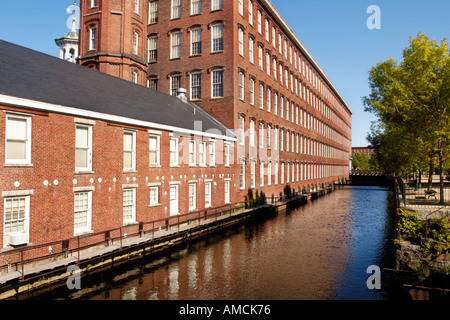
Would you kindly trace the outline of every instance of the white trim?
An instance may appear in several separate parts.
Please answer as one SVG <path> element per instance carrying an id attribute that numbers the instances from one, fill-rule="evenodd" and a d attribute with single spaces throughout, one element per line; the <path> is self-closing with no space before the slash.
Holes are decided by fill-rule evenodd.
<path id="1" fill-rule="evenodd" d="M 3 191 L 2 193 L 2 197 L 17 197 L 33 195 L 34 194 L 34 190 L 21 190 L 17 191 Z"/>
<path id="2" fill-rule="evenodd" d="M 140 120 L 98 112 L 86 110 L 60 105 L 37 101 L 29 99 L 14 97 L 2 94 L 0 94 L 0 104 L 18 106 L 42 110 L 49 112 L 61 113 L 71 115 L 75 115 L 89 118 L 93 118 L 105 121 L 109 121 L 150 128 L 166 131 L 170 131 L 182 134 L 196 135 L 202 137 L 216 138 L 222 140 L 231 141 L 236 142 L 236 138 L 188 129 L 146 121 Z"/>

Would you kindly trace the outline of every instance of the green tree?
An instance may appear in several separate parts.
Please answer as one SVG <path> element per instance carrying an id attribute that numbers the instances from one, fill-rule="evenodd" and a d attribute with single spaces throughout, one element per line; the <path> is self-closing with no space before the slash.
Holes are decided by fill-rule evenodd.
<path id="1" fill-rule="evenodd" d="M 403 61 L 399 63 L 391 58 L 374 66 L 370 72 L 369 83 L 371 90 L 371 94 L 363 99 L 366 111 L 374 113 L 379 119 L 378 123 L 374 126 L 368 138 L 376 149 L 376 157 L 379 165 L 388 167 L 390 171 L 396 174 L 425 166 L 433 167 L 436 162 L 440 172 L 440 185 L 441 203 L 443 203 L 443 169 L 450 155 L 449 149 L 450 137 L 450 69 L 449 49 L 445 38 L 439 46 L 434 39 L 430 40 L 424 34 L 419 33 L 416 38 L 410 38 L 410 46 L 403 51 Z"/>
<path id="2" fill-rule="evenodd" d="M 366 154 L 358 152 L 357 152 L 353 155 L 352 159 L 353 157 L 352 163 L 353 169 L 368 170 L 370 170 L 369 158 Z"/>

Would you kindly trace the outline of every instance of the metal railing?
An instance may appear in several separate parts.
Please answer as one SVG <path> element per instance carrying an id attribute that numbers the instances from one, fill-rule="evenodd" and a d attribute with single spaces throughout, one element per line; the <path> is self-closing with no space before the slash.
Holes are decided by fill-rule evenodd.
<path id="1" fill-rule="evenodd" d="M 397 187 L 397 198 L 398 206 L 416 206 L 425 207 L 446 206 L 450 206 L 450 187 L 447 183 L 444 186 L 442 195 L 439 184 L 434 182 L 431 186 L 427 183 L 418 183 L 413 180 L 408 182 L 403 179 L 398 178 L 396 183 Z M 441 197 L 442 197 L 443 203 L 441 203 Z"/>

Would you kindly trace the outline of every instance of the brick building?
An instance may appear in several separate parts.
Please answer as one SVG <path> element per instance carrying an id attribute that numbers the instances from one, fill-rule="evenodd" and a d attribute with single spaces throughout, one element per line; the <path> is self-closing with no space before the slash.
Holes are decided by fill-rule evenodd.
<path id="1" fill-rule="evenodd" d="M 230 165 L 236 139 L 232 133 L 200 108 L 190 103 L 87 68 L 5 42 L 0 40 L 0 135 L 5 144 L 0 149 L 0 157 L 4 162 L 0 169 L 1 184 L 0 219 L 0 267 L 11 260 L 12 248 L 21 245 L 39 245 L 72 238 L 78 235 L 102 232 L 124 226 L 166 218 L 171 216 L 223 205 L 240 201 L 235 191 L 240 181 Z"/>
<path id="2" fill-rule="evenodd" d="M 80 58 L 79 63 L 165 93 L 175 95 L 179 87 L 186 88 L 188 98 L 226 126 L 235 131 L 238 139 L 234 161 L 238 165 L 235 174 L 240 176 L 239 189 L 243 198 L 249 187 L 264 191 L 266 195 L 279 194 L 287 183 L 294 189 L 320 186 L 348 176 L 351 153 L 351 111 L 335 87 L 274 7 L 269 0 L 139 0 L 127 1 L 81 0 Z"/>

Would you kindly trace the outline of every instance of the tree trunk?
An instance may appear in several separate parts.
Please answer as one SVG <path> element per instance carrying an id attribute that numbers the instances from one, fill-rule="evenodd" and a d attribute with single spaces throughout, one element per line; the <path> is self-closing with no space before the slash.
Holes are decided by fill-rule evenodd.
<path id="1" fill-rule="evenodd" d="M 444 182 L 443 165 L 444 163 L 442 150 L 440 150 L 439 153 L 439 170 L 440 180 L 439 184 L 440 194 L 440 205 L 444 205 Z"/>

